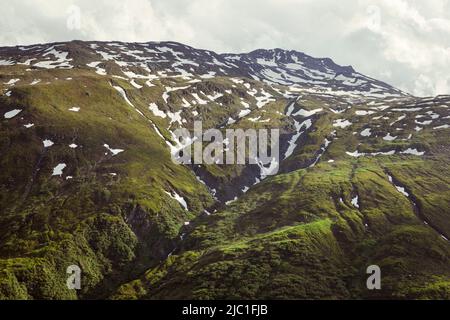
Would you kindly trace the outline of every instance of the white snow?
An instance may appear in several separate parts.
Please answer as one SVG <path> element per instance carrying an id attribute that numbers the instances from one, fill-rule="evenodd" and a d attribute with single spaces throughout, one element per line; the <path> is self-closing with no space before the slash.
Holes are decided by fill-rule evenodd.
<path id="1" fill-rule="evenodd" d="M 319 151 L 319 153 L 314 161 L 309 167 L 314 167 L 318 162 L 327 149 L 329 145 L 332 141 L 329 140 L 325 138 L 324 142 Z"/>
<path id="2" fill-rule="evenodd" d="M 432 120 L 427 120 L 422 122 L 415 120 L 415 123 L 421 125 L 428 125 L 432 123 Z"/>
<path id="3" fill-rule="evenodd" d="M 296 128 L 296 134 L 293 135 L 289 141 L 289 145 L 287 151 L 285 152 L 284 159 L 285 159 L 291 155 L 297 146 L 296 142 L 301 135 L 304 131 L 299 131 L 305 126 L 305 130 L 311 127 L 312 124 L 311 119 L 307 119 L 300 124 L 295 120 L 294 124 Z"/>
<path id="4" fill-rule="evenodd" d="M 355 206 L 357 208 L 361 207 L 359 205 L 359 198 L 357 194 L 354 198 L 352 198 L 351 202 L 353 206 Z"/>
<path id="5" fill-rule="evenodd" d="M 362 116 L 373 114 L 376 112 L 374 111 L 358 110 L 354 113 L 357 115 Z"/>
<path id="6" fill-rule="evenodd" d="M 87 64 L 88 67 L 94 68 L 96 69 L 95 72 L 96 73 L 100 75 L 105 76 L 107 75 L 106 70 L 98 66 L 98 65 L 103 62 L 100 61 L 94 61 Z"/>
<path id="7" fill-rule="evenodd" d="M 143 113 L 136 108 L 131 102 L 128 98 L 125 91 L 122 87 L 113 85 L 113 88 L 117 90 L 119 93 L 129 105 L 133 107 L 135 110 L 137 112 L 142 116 L 144 117 Z"/>
<path id="8" fill-rule="evenodd" d="M 43 56 L 47 56 L 47 55 L 51 54 L 57 59 L 53 61 L 51 60 L 44 60 L 34 64 L 33 66 L 48 69 L 62 68 L 67 69 L 74 68 L 68 63 L 73 59 L 67 59 L 68 53 L 69 52 L 60 52 L 54 49 L 50 51 L 46 52 Z"/>
<path id="9" fill-rule="evenodd" d="M 24 127 L 26 128 L 30 128 L 34 126 L 34 124 L 32 123 L 27 123 L 29 124 L 25 124 Z"/>
<path id="10" fill-rule="evenodd" d="M 420 156 L 424 155 L 425 154 L 424 150 L 423 152 L 419 152 L 416 148 L 409 148 L 404 151 L 400 152 L 402 154 L 410 154 Z"/>
<path id="11" fill-rule="evenodd" d="M 4 114 L 4 118 L 9 119 L 13 118 L 14 117 L 22 111 L 21 109 L 14 109 L 10 111 L 9 111 Z"/>
<path id="12" fill-rule="evenodd" d="M 125 100 L 130 106 L 134 107 L 134 106 L 128 98 L 125 91 L 122 87 L 118 86 L 113 86 L 113 88 L 115 88 Z"/>
<path id="13" fill-rule="evenodd" d="M 59 163 L 58 165 L 54 167 L 53 171 L 52 176 L 57 176 L 55 175 L 61 176 L 63 172 L 62 173 L 63 169 L 67 166 L 66 165 L 65 163 Z"/>
<path id="14" fill-rule="evenodd" d="M 230 116 L 227 122 L 227 126 L 228 125 L 232 124 L 236 122 L 237 121 L 232 118 Z"/>
<path id="15" fill-rule="evenodd" d="M 158 106 L 154 103 L 150 103 L 149 106 L 150 111 L 152 111 L 154 115 L 162 118 L 166 118 L 166 113 L 158 108 Z"/>
<path id="16" fill-rule="evenodd" d="M 243 101 L 241 101 L 241 104 L 246 108 L 250 108 L 250 106 L 247 102 Z"/>
<path id="17" fill-rule="evenodd" d="M 200 74 L 200 78 L 205 79 L 207 79 L 214 78 L 214 77 L 216 73 L 217 72 L 209 71 L 207 74 L 201 75 Z"/>
<path id="18" fill-rule="evenodd" d="M 107 144 L 102 145 L 109 150 L 113 155 L 114 156 L 124 151 L 123 149 L 115 149 L 109 148 L 111 147 Z"/>
<path id="19" fill-rule="evenodd" d="M 19 79 L 10 79 L 9 81 L 4 84 L 7 85 L 11 86 L 13 85 L 19 81 L 21 80 Z"/>
<path id="20" fill-rule="evenodd" d="M 199 97 L 197 93 L 193 93 L 192 95 L 196 100 L 199 104 L 203 105 L 208 103 L 208 101 L 204 100 Z"/>
<path id="21" fill-rule="evenodd" d="M 393 155 L 395 154 L 395 150 L 392 150 L 384 152 L 365 153 L 361 153 L 357 150 L 353 152 L 348 152 L 347 150 L 346 154 L 352 157 L 370 156 L 387 155 Z"/>
<path id="22" fill-rule="evenodd" d="M 387 135 L 383 137 L 383 140 L 388 141 L 392 141 L 396 139 L 398 137 L 396 136 L 391 136 L 390 133 L 387 133 Z"/>
<path id="23" fill-rule="evenodd" d="M 78 145 L 73 143 L 68 146 L 73 149 L 74 149 L 78 147 Z"/>
<path id="24" fill-rule="evenodd" d="M 143 88 L 143 86 L 138 84 L 139 83 L 136 83 L 134 79 L 129 82 L 136 88 L 139 89 Z"/>
<path id="25" fill-rule="evenodd" d="M 409 197 L 409 195 L 406 191 L 404 187 L 399 186 L 395 184 L 391 175 L 388 175 L 388 179 L 390 183 L 392 183 L 397 190 L 401 193 L 407 197 Z"/>
<path id="26" fill-rule="evenodd" d="M 100 61 L 95 61 L 91 62 L 87 64 L 85 64 L 89 67 L 93 68 L 98 67 L 96 66 L 102 62 Z"/>
<path id="27" fill-rule="evenodd" d="M 252 111 L 248 109 L 243 109 L 245 110 L 241 110 L 238 115 L 239 118 L 241 118 L 247 115 Z"/>
<path id="28" fill-rule="evenodd" d="M 446 129 L 450 128 L 450 126 L 448 124 L 444 124 L 446 125 L 437 126 L 432 129 Z"/>
<path id="29" fill-rule="evenodd" d="M 10 60 L 0 60 L 0 66 L 7 66 L 14 65 L 14 62 Z"/>
<path id="30" fill-rule="evenodd" d="M 349 121 L 344 119 L 338 119 L 333 122 L 333 126 L 336 127 L 345 128 L 353 124 Z"/>
<path id="31" fill-rule="evenodd" d="M 188 211 L 188 208 L 187 203 L 183 197 L 182 197 L 174 191 L 173 190 L 173 194 L 166 191 L 163 191 L 173 199 L 179 202 L 182 207 L 187 211 Z"/>
<path id="32" fill-rule="evenodd" d="M 360 132 L 361 137 L 362 136 L 367 137 L 371 135 L 371 128 L 367 128 L 365 129 Z"/>
<path id="33" fill-rule="evenodd" d="M 180 124 L 181 126 L 183 118 L 182 120 L 181 115 L 182 110 L 181 110 L 174 113 L 170 112 L 167 112 L 167 115 L 170 119 L 170 124 L 173 124 L 171 123 L 176 122 Z"/>
<path id="34" fill-rule="evenodd" d="M 292 102 L 288 107 L 287 112 L 286 110 L 286 115 L 289 116 L 291 115 L 294 109 L 294 102 Z"/>
<path id="35" fill-rule="evenodd" d="M 261 161 L 257 158 L 255 159 L 257 163 L 257 164 L 260 168 L 260 179 L 262 180 L 266 178 L 267 176 L 272 175 L 277 172 L 279 168 L 279 164 L 276 158 L 274 157 L 273 157 L 270 162 L 269 167 L 265 167 Z"/>
<path id="36" fill-rule="evenodd" d="M 79 112 L 80 108 L 78 107 L 73 107 L 67 110 L 74 112 Z"/>
<path id="37" fill-rule="evenodd" d="M 43 140 L 43 144 L 45 148 L 52 147 L 50 146 L 54 145 L 54 142 L 48 139 L 44 139 L 46 140 Z"/>
<path id="38" fill-rule="evenodd" d="M 233 199 L 225 202 L 226 205 L 228 205 L 234 202 L 239 198 L 236 197 Z"/>
<path id="39" fill-rule="evenodd" d="M 422 107 L 419 107 L 415 108 L 396 108 L 390 109 L 393 111 L 411 112 L 416 112 L 422 110 Z"/>
<path id="40" fill-rule="evenodd" d="M 317 113 L 322 111 L 324 109 L 322 108 L 316 108 L 318 109 L 311 110 L 307 111 L 309 110 L 301 109 L 296 112 L 297 113 L 292 114 L 293 116 L 297 116 L 299 115 L 305 117 L 309 117 Z"/>
<path id="41" fill-rule="evenodd" d="M 409 195 L 406 191 L 405 188 L 400 186 L 394 185 L 397 190 L 401 193 L 407 197 L 409 197 Z"/>

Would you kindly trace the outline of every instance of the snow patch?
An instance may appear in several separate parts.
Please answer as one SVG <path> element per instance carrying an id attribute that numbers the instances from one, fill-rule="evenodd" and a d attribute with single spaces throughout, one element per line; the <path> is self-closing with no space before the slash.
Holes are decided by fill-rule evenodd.
<path id="1" fill-rule="evenodd" d="M 188 208 L 186 200 L 174 191 L 172 192 L 174 193 L 170 193 L 166 191 L 163 191 L 173 199 L 179 202 L 182 207 L 187 211 L 188 211 Z M 189 222 L 188 223 L 189 225 Z"/>
<path id="2" fill-rule="evenodd" d="M 9 111 L 4 114 L 4 118 L 9 119 L 13 118 L 14 117 L 19 114 L 22 110 L 20 109 L 14 109 L 10 111 Z"/>
<path id="3" fill-rule="evenodd" d="M 104 144 L 103 146 L 110 151 L 113 155 L 114 156 L 124 151 L 123 149 L 115 149 L 109 148 L 111 147 L 107 144 Z"/>
<path id="4" fill-rule="evenodd" d="M 53 171 L 52 176 L 61 176 L 63 174 L 63 170 L 66 166 L 66 164 L 64 163 L 59 163 L 58 165 L 53 168 Z"/>

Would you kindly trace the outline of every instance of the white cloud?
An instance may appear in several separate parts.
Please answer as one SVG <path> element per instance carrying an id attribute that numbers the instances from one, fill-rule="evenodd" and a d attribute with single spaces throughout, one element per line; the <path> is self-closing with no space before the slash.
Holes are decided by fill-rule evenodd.
<path id="1" fill-rule="evenodd" d="M 133 41 L 172 40 L 220 52 L 244 52 L 259 48 L 277 47 L 302 51 L 313 56 L 330 57 L 340 64 L 354 66 L 356 70 L 418 95 L 431 95 L 450 92 L 450 27 L 450 5 L 448 0 L 343 0 L 339 1 L 327 0 L 134 0 L 123 1 L 113 0 L 18 0 L 14 1 L 0 0 L 3 4 L 0 22 L 0 45 L 26 44 L 77 39 L 88 40 L 112 40 Z M 79 8 L 79 21 L 77 21 L 77 12 L 74 8 Z"/>

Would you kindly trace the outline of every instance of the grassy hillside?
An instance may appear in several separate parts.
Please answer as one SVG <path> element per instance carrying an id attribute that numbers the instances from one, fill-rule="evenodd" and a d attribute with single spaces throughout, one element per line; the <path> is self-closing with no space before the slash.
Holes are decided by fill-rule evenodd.
<path id="1" fill-rule="evenodd" d="M 41 53 L 13 48 L 0 48 L 1 61 L 15 57 L 16 63 L 1 63 L 0 78 L 0 299 L 373 299 L 450 299 L 450 195 L 449 96 L 419 99 L 385 88 L 390 95 L 370 95 L 365 91 L 325 90 L 303 82 L 299 86 L 283 85 L 236 73 L 246 65 L 235 59 L 232 73 L 220 56 L 205 52 L 189 53 L 190 60 L 197 56 L 202 63 L 179 61 L 180 53 L 172 57 L 180 65 L 187 64 L 191 69 L 167 68 L 166 46 L 146 64 L 135 53 L 142 48 L 136 44 L 118 54 L 119 44 L 74 43 L 54 45 L 44 50 L 65 47 L 71 67 L 43 68 L 34 63 L 50 63 Z M 176 145 L 172 133 L 177 128 L 193 129 L 194 121 L 202 121 L 203 129 L 280 129 L 280 169 L 278 174 L 266 176 L 260 165 L 178 165 L 172 161 L 170 152 Z M 382 290 L 366 289 L 366 268 L 373 263 L 381 267 Z M 82 270 L 82 290 L 68 290 L 66 268 L 77 264 Z M 109 57 L 115 52 L 122 59 Z M 37 59 L 31 66 L 27 58 Z"/>

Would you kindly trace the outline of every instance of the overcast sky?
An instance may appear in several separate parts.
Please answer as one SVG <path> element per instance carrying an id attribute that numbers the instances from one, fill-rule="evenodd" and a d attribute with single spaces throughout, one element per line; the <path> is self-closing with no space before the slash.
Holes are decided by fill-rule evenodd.
<path id="1" fill-rule="evenodd" d="M 330 57 L 340 65 L 352 65 L 357 71 L 389 83 L 401 89 L 419 96 L 442 94 L 450 94 L 450 0 L 229 0 L 0 0 L 0 45 L 11 45 L 73 40 L 110 40 L 133 41 L 170 40 L 220 52 L 246 52 L 258 48 L 272 48 L 276 47 L 301 51 L 316 57 Z"/>

